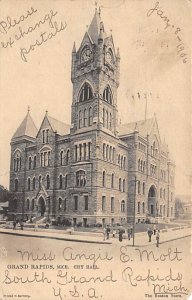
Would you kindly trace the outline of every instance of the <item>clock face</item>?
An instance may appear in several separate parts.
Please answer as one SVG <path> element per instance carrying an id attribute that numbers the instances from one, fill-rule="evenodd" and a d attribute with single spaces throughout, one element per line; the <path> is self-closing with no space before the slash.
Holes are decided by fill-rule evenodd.
<path id="1" fill-rule="evenodd" d="M 92 51 L 91 50 L 88 46 L 84 48 L 81 54 L 81 62 L 85 62 L 91 59 L 92 55 Z"/>
<path id="2" fill-rule="evenodd" d="M 111 50 L 108 50 L 106 53 L 106 57 L 107 63 L 108 61 L 111 65 L 113 62 L 113 55 Z"/>

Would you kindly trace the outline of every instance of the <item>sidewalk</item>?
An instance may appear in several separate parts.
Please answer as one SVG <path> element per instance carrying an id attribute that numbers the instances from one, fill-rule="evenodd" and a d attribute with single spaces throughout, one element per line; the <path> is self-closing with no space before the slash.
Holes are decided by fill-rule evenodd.
<path id="1" fill-rule="evenodd" d="M 124 244 L 132 246 L 133 240 L 129 240 L 125 234 L 122 243 L 119 243 L 118 236 L 114 238 L 110 237 L 110 239 L 103 241 L 103 233 L 92 235 L 87 232 L 82 235 L 79 232 L 75 231 L 71 234 L 64 230 L 63 230 L 39 229 L 35 232 L 34 229 L 29 229 L 29 228 L 22 230 L 16 229 L 18 230 L 0 228 L 0 233 L 3 234 L 15 235 L 19 236 L 28 237 L 44 238 L 60 240 L 75 242 L 92 243 L 99 244 Z M 173 228 L 166 230 L 162 230 L 160 233 L 160 244 L 190 236 L 192 235 L 192 229 L 188 227 L 184 227 Z M 135 233 L 135 246 L 148 246 L 156 243 L 155 235 L 153 235 L 151 243 L 148 242 L 148 236 L 146 232 Z"/>

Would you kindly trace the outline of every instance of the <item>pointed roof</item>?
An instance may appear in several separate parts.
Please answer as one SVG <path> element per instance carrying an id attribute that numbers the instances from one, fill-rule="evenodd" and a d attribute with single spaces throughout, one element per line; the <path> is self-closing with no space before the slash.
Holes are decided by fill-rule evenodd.
<path id="1" fill-rule="evenodd" d="M 46 115 L 47 118 L 53 131 L 58 133 L 60 135 L 65 135 L 70 133 L 70 125 L 67 124 L 56 119 L 51 117 L 48 115 Z"/>
<path id="2" fill-rule="evenodd" d="M 26 116 L 20 125 L 17 129 L 12 138 L 12 139 L 24 136 L 33 137 L 31 138 L 36 138 L 37 133 L 38 131 L 35 124 L 30 115 L 29 110 Z"/>
<path id="3" fill-rule="evenodd" d="M 130 134 L 134 132 L 136 128 L 140 135 L 144 137 L 146 137 L 150 132 L 154 123 L 155 118 L 152 118 L 148 119 L 135 122 L 124 124 L 119 126 L 118 131 L 120 136 Z"/>
<path id="4" fill-rule="evenodd" d="M 93 43 L 97 44 L 98 43 L 99 33 L 100 35 L 100 31 L 101 25 L 104 33 L 104 27 L 102 22 L 101 21 L 100 14 L 97 10 L 96 8 L 94 16 L 90 25 L 88 29 L 88 33 L 91 38 L 93 42 Z"/>

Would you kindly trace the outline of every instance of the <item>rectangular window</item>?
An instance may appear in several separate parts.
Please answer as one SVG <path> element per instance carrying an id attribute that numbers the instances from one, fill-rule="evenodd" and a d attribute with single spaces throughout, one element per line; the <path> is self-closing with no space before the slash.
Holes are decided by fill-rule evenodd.
<path id="1" fill-rule="evenodd" d="M 114 197 L 111 197 L 111 212 L 114 212 Z"/>
<path id="2" fill-rule="evenodd" d="M 88 208 L 88 195 L 86 195 L 84 196 L 85 204 L 85 209 L 87 212 Z"/>
<path id="3" fill-rule="evenodd" d="M 45 130 L 42 131 L 43 139 L 43 143 L 45 143 Z"/>
<path id="4" fill-rule="evenodd" d="M 89 142 L 88 145 L 88 159 L 92 158 L 91 157 L 91 142 Z"/>
<path id="5" fill-rule="evenodd" d="M 78 210 L 78 196 L 74 196 L 74 210 Z"/>
<path id="6" fill-rule="evenodd" d="M 82 145 L 80 143 L 79 148 L 79 160 L 82 160 Z"/>
<path id="7" fill-rule="evenodd" d="M 105 212 L 106 208 L 106 196 L 102 196 L 102 212 Z"/>
<path id="8" fill-rule="evenodd" d="M 46 132 L 46 143 L 50 142 L 49 141 L 49 129 L 47 129 Z"/>
<path id="9" fill-rule="evenodd" d="M 86 150 L 86 143 L 83 144 L 84 152 L 84 160 L 86 160 L 86 155 L 87 157 Z"/>

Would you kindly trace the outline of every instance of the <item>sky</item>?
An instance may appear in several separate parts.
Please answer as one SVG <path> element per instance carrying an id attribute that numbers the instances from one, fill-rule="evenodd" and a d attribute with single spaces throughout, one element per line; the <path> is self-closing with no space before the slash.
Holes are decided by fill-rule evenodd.
<path id="1" fill-rule="evenodd" d="M 190 180 L 192 175 L 191 158 L 191 80 L 190 68 L 191 8 L 191 1 L 187 0 L 146 1 L 142 0 L 102 0 L 97 2 L 97 7 L 101 7 L 101 17 L 104 23 L 105 30 L 113 35 L 115 48 L 119 47 L 121 59 L 120 68 L 120 85 L 118 89 L 118 98 L 119 122 L 126 123 L 139 120 L 145 118 L 145 106 L 147 97 L 147 117 L 156 116 L 161 137 L 168 145 L 172 156 L 176 164 L 176 194 L 190 194 L 191 190 Z M 75 40 L 77 50 L 94 14 L 96 1 L 87 0 L 39 1 L 19 1 L 2 0 L 0 14 L 0 184 L 9 188 L 10 149 L 11 138 L 27 113 L 28 106 L 30 106 L 30 113 L 38 129 L 47 110 L 49 115 L 57 119 L 70 124 L 72 94 L 71 71 L 71 51 Z M 54 32 L 57 25 L 58 32 L 54 36 L 49 34 Z M 39 43 L 30 50 L 30 46 L 35 44 L 37 39 Z M 40 27 L 34 26 L 41 21 Z M 21 35 L 29 30 L 28 34 Z"/>

